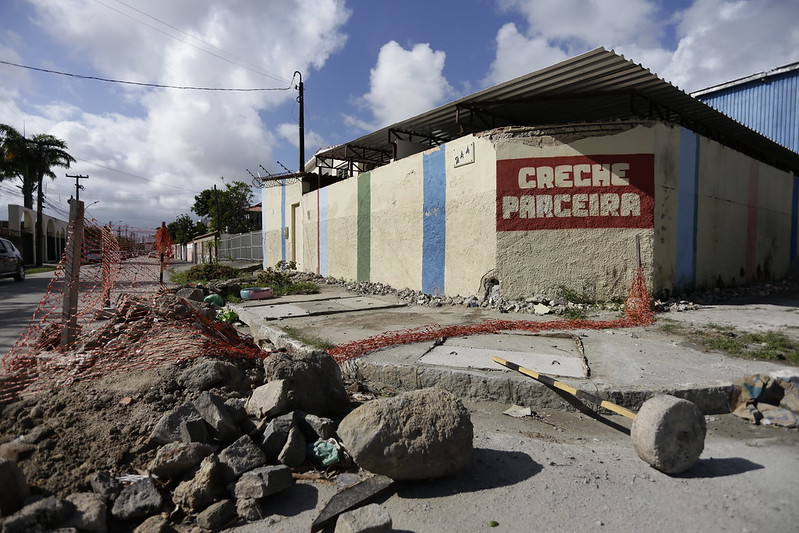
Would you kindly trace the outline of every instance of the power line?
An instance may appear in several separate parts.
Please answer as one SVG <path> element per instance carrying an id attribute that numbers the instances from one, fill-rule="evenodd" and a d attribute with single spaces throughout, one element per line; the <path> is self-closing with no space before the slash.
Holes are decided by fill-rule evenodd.
<path id="1" fill-rule="evenodd" d="M 226 55 L 234 58 L 256 68 L 257 70 L 250 69 L 241 64 L 226 58 L 217 55 L 202 48 L 198 47 L 150 25 L 144 22 L 110 6 L 99 0 L 94 1 L 127 17 L 165 35 L 213 56 L 237 65 L 251 71 L 271 78 L 281 82 L 286 82 L 285 78 L 264 69 L 253 63 L 228 52 L 194 35 L 188 33 L 175 26 L 161 20 L 121 0 L 115 0 L 119 3 L 136 12 L 202 43 Z"/>
<path id="2" fill-rule="evenodd" d="M 189 86 L 182 86 L 159 84 L 119 80 L 100 77 L 83 75 L 41 68 L 0 60 L 0 64 L 3 64 L 20 68 L 47 73 L 83 79 L 113 83 L 158 88 L 188 90 L 211 91 L 246 92 L 281 91 L 286 91 L 292 88 L 291 84 L 283 88 L 220 88 Z"/>

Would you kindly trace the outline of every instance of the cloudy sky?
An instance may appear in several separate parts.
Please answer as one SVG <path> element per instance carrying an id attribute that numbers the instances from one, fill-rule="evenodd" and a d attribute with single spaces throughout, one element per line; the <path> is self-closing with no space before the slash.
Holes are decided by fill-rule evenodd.
<path id="1" fill-rule="evenodd" d="M 0 63 L 0 121 L 30 135 L 48 133 L 65 140 L 77 162 L 69 171 L 57 169 L 58 178 L 45 184 L 51 215 L 62 216 L 75 186 L 65 173 L 90 175 L 80 196 L 89 206 L 87 214 L 99 221 L 151 228 L 190 211 L 194 196 L 204 189 L 236 180 L 251 181 L 247 171 L 297 169 L 297 97 L 295 71 L 301 72 L 305 87 L 306 157 L 322 147 L 343 142 L 479 90 L 601 46 L 618 51 L 688 92 L 799 61 L 799 3 L 795 0 L 474 0 L 386 2 L 371 0 L 0 0 L 0 61 L 73 74 L 148 84 L 225 89 L 260 89 L 255 91 L 201 91 L 104 82 L 31 70 Z M 0 218 L 5 218 L 7 203 L 21 203 L 15 182 L 0 182 Z"/>

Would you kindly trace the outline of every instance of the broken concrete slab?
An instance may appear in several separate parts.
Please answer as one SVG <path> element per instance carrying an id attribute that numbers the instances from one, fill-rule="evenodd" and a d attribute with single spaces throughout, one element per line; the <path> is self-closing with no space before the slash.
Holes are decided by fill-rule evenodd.
<path id="1" fill-rule="evenodd" d="M 202 460 L 199 466 L 192 475 L 178 485 L 173 492 L 172 498 L 175 503 L 185 510 L 200 511 L 211 505 L 214 501 L 224 495 L 224 482 L 218 458 L 214 455 L 210 455 Z"/>
<path id="2" fill-rule="evenodd" d="M 231 482 L 237 479 L 243 473 L 266 464 L 267 460 L 264 454 L 248 435 L 244 435 L 219 453 L 219 460 L 222 476 L 225 483 Z"/>
<path id="3" fill-rule="evenodd" d="M 290 430 L 285 444 L 278 457 L 278 462 L 289 467 L 297 467 L 304 463 L 306 456 L 307 447 L 306 440 L 300 430 L 294 425 Z"/>
<path id="4" fill-rule="evenodd" d="M 276 379 L 254 389 L 245 406 L 247 413 L 259 418 L 272 418 L 284 412 L 288 404 L 289 398 L 289 384 L 287 380 L 283 379 Z"/>
<path id="5" fill-rule="evenodd" d="M 491 361 L 491 356 L 495 355 L 516 361 L 521 365 L 545 374 L 577 378 L 586 378 L 585 366 L 581 357 L 552 353 L 542 353 L 507 351 L 489 348 L 481 348 L 465 346 L 447 341 L 442 346 L 437 346 L 421 358 L 419 362 L 426 364 L 462 368 L 472 368 L 489 370 L 497 368 Z"/>
<path id="6" fill-rule="evenodd" d="M 111 511 L 112 515 L 116 518 L 122 520 L 138 519 L 150 516 L 158 512 L 163 504 L 163 497 L 157 487 L 152 477 L 146 477 L 130 484 L 124 487 L 115 501 Z"/>
<path id="7" fill-rule="evenodd" d="M 217 530 L 222 528 L 236 518 L 236 505 L 233 500 L 227 499 L 212 504 L 203 511 L 197 515 L 196 522 L 202 528 L 209 530 Z"/>
<path id="8" fill-rule="evenodd" d="M 155 443 L 160 444 L 164 444 L 176 441 L 181 441 L 181 423 L 185 421 L 194 420 L 203 420 L 199 413 L 191 402 L 185 402 L 176 409 L 163 415 L 156 424 L 150 435 L 150 440 Z"/>
<path id="9" fill-rule="evenodd" d="M 192 402 L 202 418 L 210 428 L 214 437 L 219 441 L 223 443 L 228 443 L 233 441 L 241 435 L 241 431 L 235 422 L 230 411 L 222 399 L 218 396 L 207 391 L 204 391 Z"/>
<path id="10" fill-rule="evenodd" d="M 285 490 L 294 484 L 291 467 L 281 465 L 270 465 L 251 470 L 243 474 L 235 484 L 234 492 L 235 498 L 254 499 L 262 498 Z"/>
<path id="11" fill-rule="evenodd" d="M 149 464 L 149 471 L 160 478 L 175 478 L 180 476 L 192 468 L 200 464 L 203 459 L 215 451 L 215 447 L 210 445 L 196 442 L 186 443 L 173 442 L 163 446 L 157 451 L 156 456 Z"/>
<path id="12" fill-rule="evenodd" d="M 353 485 L 346 487 L 334 495 L 328 502 L 311 525 L 311 532 L 319 531 L 333 523 L 341 514 L 366 503 L 376 496 L 389 490 L 394 486 L 394 482 L 391 478 L 381 475 L 375 475 Z"/>
<path id="13" fill-rule="evenodd" d="M 391 517 L 386 509 L 378 504 L 373 503 L 341 514 L 337 519 L 334 533 L 390 533 L 394 530 Z"/>

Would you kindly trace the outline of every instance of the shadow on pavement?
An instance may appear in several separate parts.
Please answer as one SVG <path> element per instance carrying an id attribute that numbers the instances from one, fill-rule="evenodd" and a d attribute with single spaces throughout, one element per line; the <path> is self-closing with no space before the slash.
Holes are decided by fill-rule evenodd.
<path id="1" fill-rule="evenodd" d="M 673 477 L 693 479 L 715 478 L 736 475 L 751 471 L 763 469 L 763 466 L 744 458 L 735 457 L 733 458 L 718 458 L 700 459 L 689 471 Z"/>
<path id="2" fill-rule="evenodd" d="M 412 499 L 421 498 L 433 498 L 460 493 L 473 492 L 509 486 L 522 482 L 534 476 L 543 470 L 543 466 L 532 460 L 530 456 L 522 452 L 514 451 L 501 451 L 489 449 L 476 448 L 473 453 L 471 464 L 464 470 L 454 475 L 432 480 L 410 481 L 398 482 L 396 492 L 400 497 Z"/>

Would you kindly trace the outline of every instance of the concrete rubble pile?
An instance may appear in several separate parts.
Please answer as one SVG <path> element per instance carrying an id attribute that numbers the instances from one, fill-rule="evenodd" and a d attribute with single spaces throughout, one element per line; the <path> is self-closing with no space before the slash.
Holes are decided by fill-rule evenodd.
<path id="1" fill-rule="evenodd" d="M 4 533 L 51 530 L 89 532 L 124 531 L 148 532 L 217 530 L 270 517 L 280 518 L 279 503 L 288 498 L 301 498 L 308 493 L 295 489 L 298 479 L 332 479 L 339 473 L 354 482 L 378 473 L 397 479 L 421 479 L 450 474 L 468 463 L 472 450 L 472 427 L 468 412 L 457 398 L 442 390 L 428 389 L 390 398 L 369 400 L 355 409 L 336 362 L 323 351 L 298 354 L 275 352 L 261 361 L 207 357 L 153 371 L 133 392 L 115 394 L 113 380 L 137 380 L 132 376 L 112 376 L 89 383 L 75 383 L 63 389 L 0 406 L 4 422 L 0 431 L 0 530 Z M 340 517 L 336 531 L 391 531 L 391 519 L 382 507 L 355 508 Z"/>

